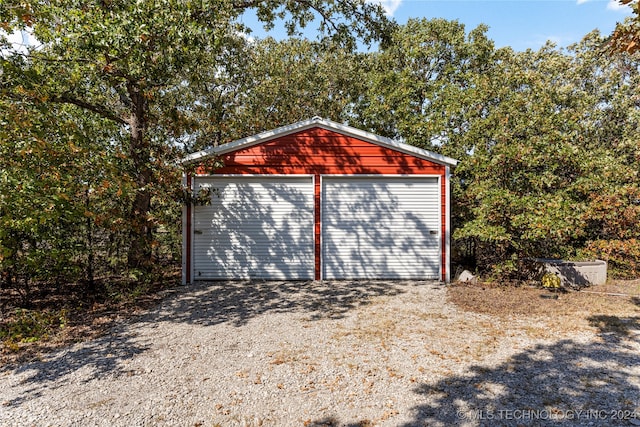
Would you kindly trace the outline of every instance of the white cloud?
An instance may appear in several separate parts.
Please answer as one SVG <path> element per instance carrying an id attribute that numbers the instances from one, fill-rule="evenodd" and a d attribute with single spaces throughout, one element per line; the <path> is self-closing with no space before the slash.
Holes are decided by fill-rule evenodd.
<path id="1" fill-rule="evenodd" d="M 628 5 L 621 4 L 619 0 L 608 0 L 607 3 L 606 9 L 611 11 L 630 12 L 631 10 L 630 6 L 627 4 Z M 576 4 L 579 5 L 585 4 L 585 3 L 593 1 L 598 1 L 596 0 L 576 0 Z"/>
<path id="2" fill-rule="evenodd" d="M 378 3 L 382 6 L 385 11 L 386 15 L 393 16 L 396 10 L 398 9 L 402 2 L 402 0 L 367 0 L 367 2 L 374 3 Z"/>
<path id="3" fill-rule="evenodd" d="M 607 9 L 609 10 L 618 11 L 629 11 L 629 5 L 625 5 L 621 4 L 618 0 L 609 0 L 607 5 Z"/>
<path id="4" fill-rule="evenodd" d="M 236 31 L 236 35 L 237 35 L 244 39 L 250 44 L 255 42 L 255 37 L 246 32 L 242 31 Z"/>

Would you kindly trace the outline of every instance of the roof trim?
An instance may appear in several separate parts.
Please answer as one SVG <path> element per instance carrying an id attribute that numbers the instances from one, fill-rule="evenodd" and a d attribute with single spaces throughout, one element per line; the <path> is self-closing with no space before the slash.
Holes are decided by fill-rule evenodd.
<path id="1" fill-rule="evenodd" d="M 365 131 L 316 116 L 310 119 L 298 122 L 221 145 L 190 154 L 183 158 L 179 163 L 186 164 L 193 163 L 215 155 L 221 155 L 244 148 L 259 144 L 279 137 L 316 127 L 336 132 L 408 154 L 437 163 L 455 167 L 459 161 L 442 155 Z"/>

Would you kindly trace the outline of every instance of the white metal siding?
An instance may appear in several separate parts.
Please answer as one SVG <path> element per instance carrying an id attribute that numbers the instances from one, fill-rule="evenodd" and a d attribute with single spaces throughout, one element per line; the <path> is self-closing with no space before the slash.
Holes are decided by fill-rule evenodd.
<path id="1" fill-rule="evenodd" d="M 210 206 L 196 206 L 194 211 L 194 280 L 251 278 L 274 279 L 314 279 L 314 244 L 313 181 L 311 177 L 250 177 L 234 176 L 230 177 L 197 177 L 195 183 L 195 189 L 212 188 L 212 202 Z"/>
<path id="2" fill-rule="evenodd" d="M 441 236 L 439 179 L 434 177 L 322 177 L 322 253 L 323 279 L 375 278 L 412 279 L 440 279 Z"/>

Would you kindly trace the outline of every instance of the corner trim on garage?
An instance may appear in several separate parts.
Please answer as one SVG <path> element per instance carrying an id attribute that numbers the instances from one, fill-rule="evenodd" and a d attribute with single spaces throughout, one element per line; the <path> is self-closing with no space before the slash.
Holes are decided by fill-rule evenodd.
<path id="1" fill-rule="evenodd" d="M 445 231 L 443 236 L 445 248 L 445 256 L 444 265 L 446 268 L 444 278 L 445 283 L 449 283 L 451 280 L 451 243 L 451 190 L 450 186 L 451 172 L 451 168 L 446 165 L 445 174 Z"/>

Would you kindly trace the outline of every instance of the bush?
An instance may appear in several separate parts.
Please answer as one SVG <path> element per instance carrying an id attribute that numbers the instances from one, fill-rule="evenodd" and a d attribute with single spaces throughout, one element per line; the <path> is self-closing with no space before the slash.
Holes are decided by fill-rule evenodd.
<path id="1" fill-rule="evenodd" d="M 640 240 L 636 239 L 630 239 L 626 240 L 596 240 L 589 243 L 580 255 L 585 258 L 600 259 L 607 261 L 609 273 L 613 278 L 629 279 L 638 277 L 640 270 Z"/>
<path id="2" fill-rule="evenodd" d="M 50 311 L 39 311 L 33 310 L 17 309 L 12 317 L 6 320 L 0 329 L 0 338 L 7 349 L 14 351 L 19 350 L 19 344 L 35 342 L 48 337 L 58 329 L 66 327 L 67 321 L 67 313 L 66 309 Z"/>

